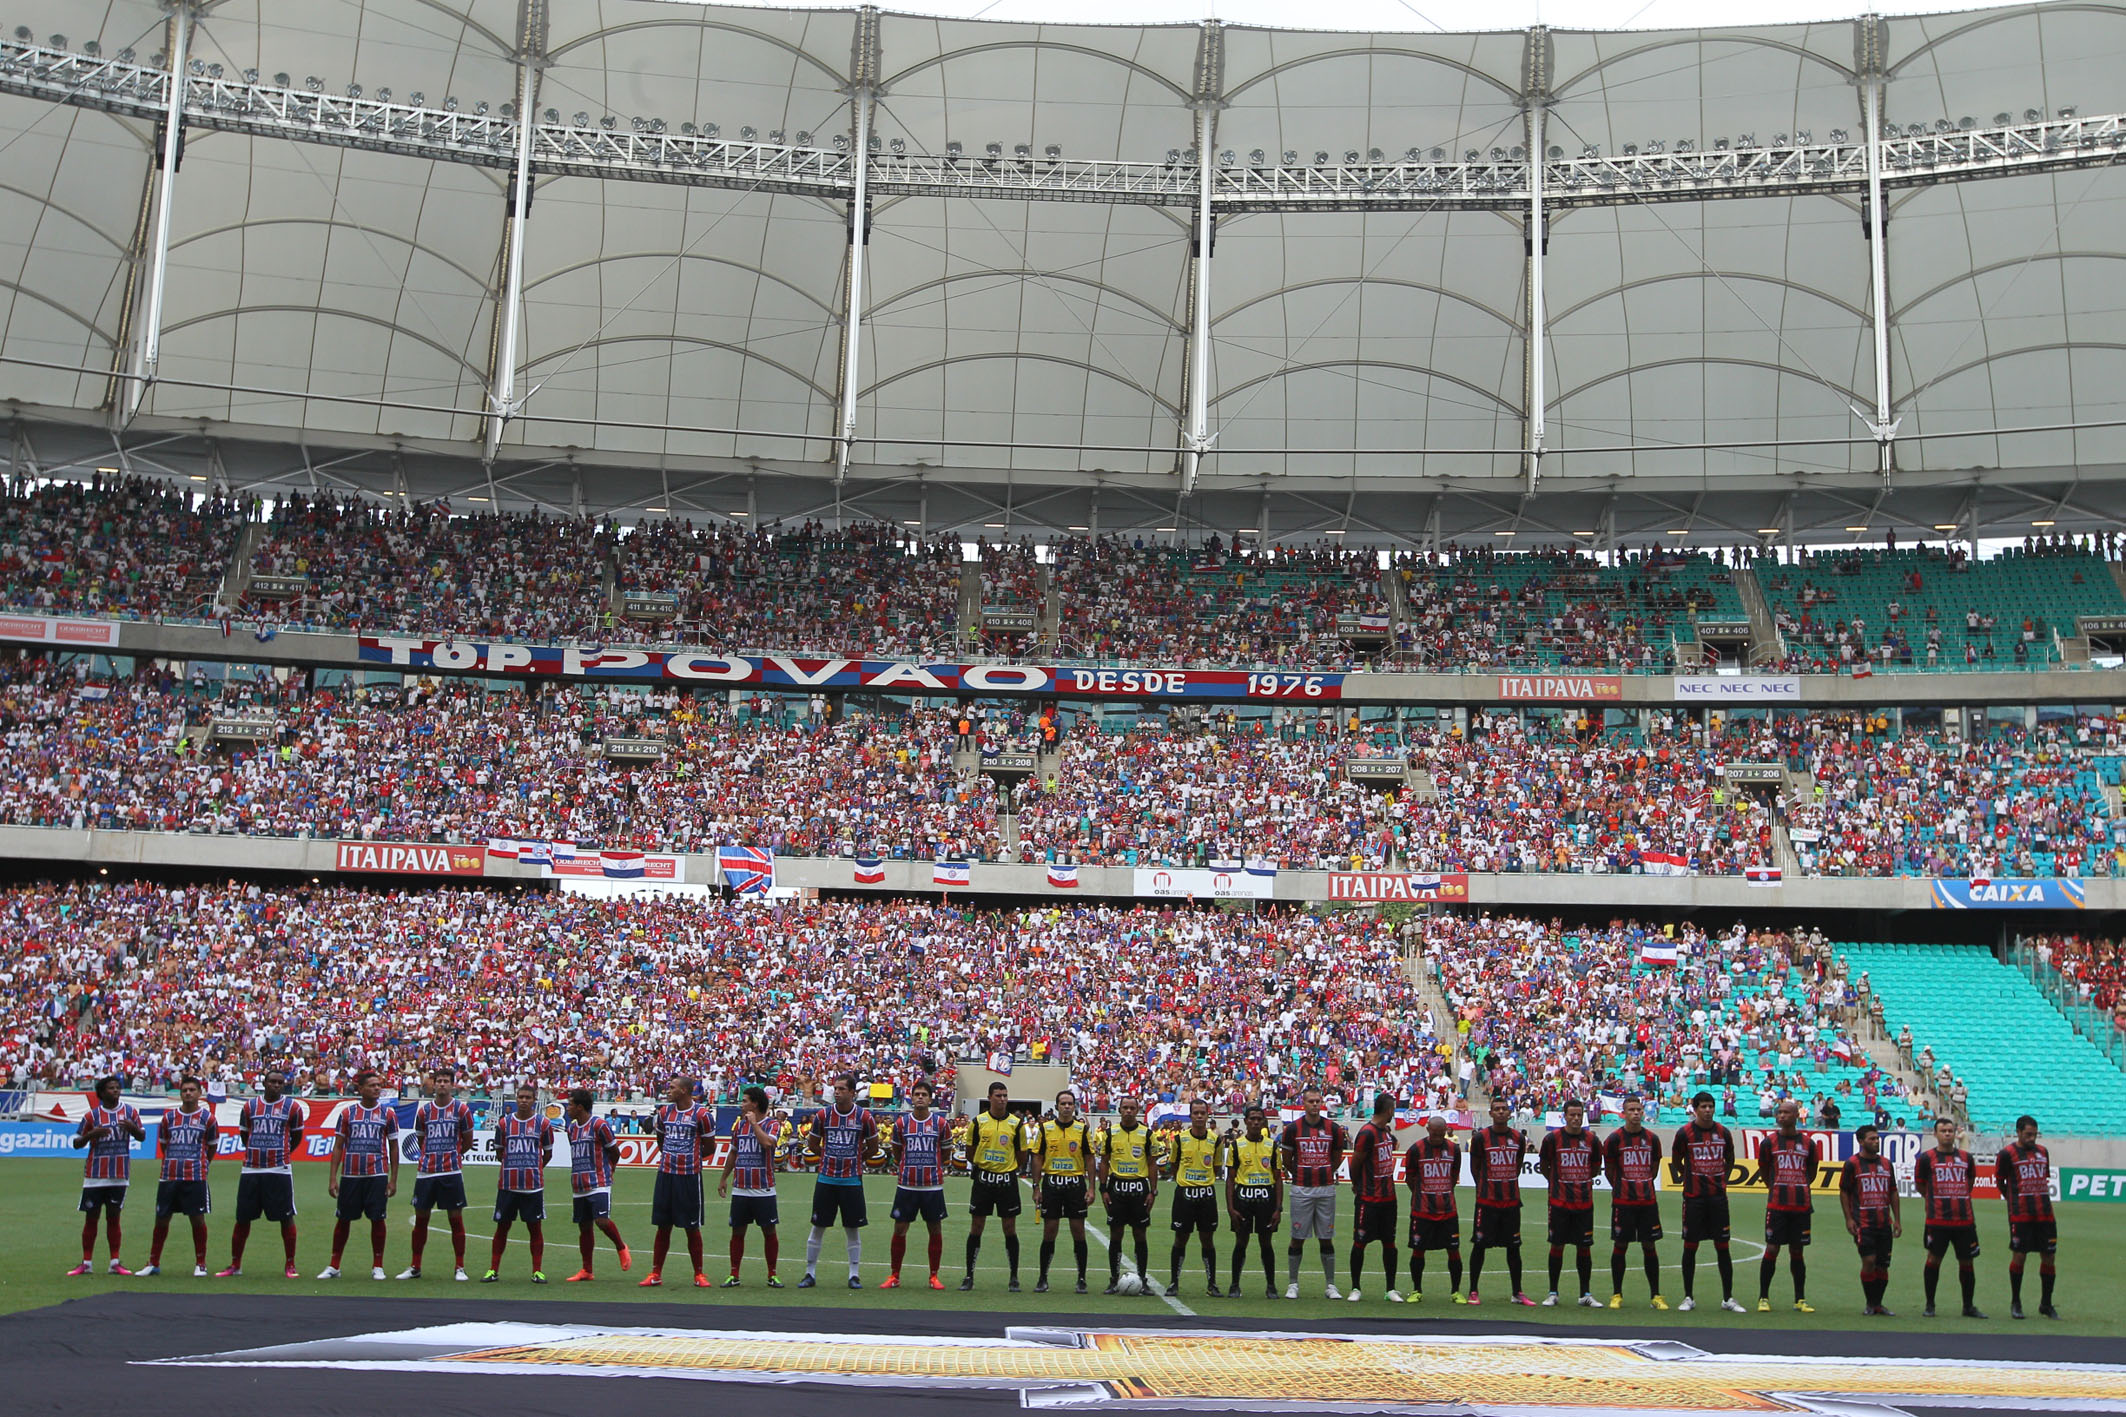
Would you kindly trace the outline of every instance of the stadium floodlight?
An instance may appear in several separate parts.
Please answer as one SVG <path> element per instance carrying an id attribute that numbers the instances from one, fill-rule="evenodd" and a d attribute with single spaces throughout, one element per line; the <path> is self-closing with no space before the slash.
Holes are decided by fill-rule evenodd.
<path id="1" fill-rule="evenodd" d="M 1435 162 L 1443 161 L 1446 156 L 1445 149 L 1435 146 L 1430 151 L 1429 155 L 1431 160 Z"/>
<path id="2" fill-rule="evenodd" d="M 1671 530 L 1667 534 L 1673 537 L 1683 538 L 1691 535 L 1687 529 Z"/>
<path id="3" fill-rule="evenodd" d="M 1330 160 L 1330 153 L 1325 150 L 1317 150 L 1314 156 L 1315 166 L 1325 166 L 1329 164 Z"/>
<path id="4" fill-rule="evenodd" d="M 1013 145 L 1013 156 L 1018 159 L 1029 159 L 1032 154 L 1031 144 L 1021 143 Z"/>
<path id="5" fill-rule="evenodd" d="M 1623 155 L 1629 157 L 1634 157 L 1638 155 L 1638 145 L 1631 143 L 1626 143 L 1623 149 Z"/>
<path id="6" fill-rule="evenodd" d="M 648 506 L 645 510 L 650 513 L 666 513 L 669 509 L 664 506 Z"/>
<path id="7" fill-rule="evenodd" d="M 1843 529 L 1850 533 L 1865 533 L 1870 529 L 1865 525 L 1848 525 Z"/>
<path id="8" fill-rule="evenodd" d="M 91 39 L 84 42 L 82 46 L 82 52 L 91 57 L 100 56 L 101 48 L 99 41 Z"/>
<path id="9" fill-rule="evenodd" d="M 1220 162 L 1222 166 L 1229 167 L 1236 165 L 1237 161 L 1237 154 L 1232 150 L 1228 149 L 1222 151 L 1220 155 Z"/>
<path id="10" fill-rule="evenodd" d="M 693 136 L 697 133 L 696 125 L 691 122 L 683 122 L 681 126 L 682 135 Z"/>
<path id="11" fill-rule="evenodd" d="M 1956 125 L 1960 131 L 1972 131 L 1976 126 L 1976 120 L 1968 114 L 1959 118 Z"/>
<path id="12" fill-rule="evenodd" d="M 544 110 L 543 115 L 544 121 L 550 124 L 558 124 L 559 120 L 559 114 L 558 109 L 550 107 Z"/>
<path id="13" fill-rule="evenodd" d="M 1059 160 L 1062 156 L 1062 146 L 1051 142 L 1044 147 L 1044 156 L 1050 160 Z M 1257 157 L 1261 156 L 1258 151 Z"/>
<path id="14" fill-rule="evenodd" d="M 1503 147 L 1495 146 L 1489 150 L 1489 157 L 1492 162 L 1499 162 L 1504 161 L 1507 155 L 1506 151 Z"/>
<path id="15" fill-rule="evenodd" d="M 1956 524 L 1934 524 L 1933 529 L 1940 532 L 1952 532 L 1962 529 Z"/>
<path id="16" fill-rule="evenodd" d="M 1713 142 L 1713 150 L 1717 152 L 1724 152 L 1729 150 L 1730 146 L 1730 140 L 1724 137 L 1716 138 Z"/>
<path id="17" fill-rule="evenodd" d="M 458 111 L 459 105 L 459 100 L 454 96 L 447 96 L 443 103 L 443 107 L 446 112 L 454 112 Z"/>
<path id="18" fill-rule="evenodd" d="M 2058 117 L 2062 120 L 2071 120 L 2077 117 L 2078 110 L 2076 106 L 2070 105 L 2058 109 Z"/>
<path id="19" fill-rule="evenodd" d="M 136 57 L 136 51 L 129 47 L 121 49 L 116 57 L 119 63 L 130 64 L 134 62 Z"/>
<path id="20" fill-rule="evenodd" d="M 1481 160 L 1481 153 L 1476 149 L 1467 149 L 1464 155 L 1464 161 L 1468 163 L 1475 163 Z"/>
<path id="21" fill-rule="evenodd" d="M 408 104 L 414 107 L 423 107 L 426 102 L 425 92 L 417 90 L 409 93 Z M 276 75 L 276 80 L 285 86 L 285 75 Z"/>
<path id="22" fill-rule="evenodd" d="M 307 90 L 314 94 L 321 93 L 324 85 L 322 79 L 314 75 L 306 76 L 304 83 Z"/>
<path id="23" fill-rule="evenodd" d="M 259 79 L 259 71 L 255 68 L 246 68 L 243 72 L 243 80 L 248 84 L 256 84 Z M 390 91 L 387 89 L 380 92 L 380 100 L 388 101 L 388 95 Z"/>
<path id="24" fill-rule="evenodd" d="M 897 137 L 890 140 L 889 148 L 893 155 L 904 155 L 906 151 L 906 144 L 904 139 Z"/>
<path id="25" fill-rule="evenodd" d="M 1515 161 L 1521 161 L 1525 156 L 1525 149 L 1520 145 L 1514 145 L 1510 150 L 1509 157 Z"/>
<path id="26" fill-rule="evenodd" d="M 1420 150 L 1414 146 L 1406 149 L 1403 159 L 1405 163 L 1415 164 L 1421 160 Z"/>
<path id="27" fill-rule="evenodd" d="M 2035 527 L 2044 528 L 2056 525 L 2054 519 L 2033 519 L 2031 525 Z"/>
<path id="28" fill-rule="evenodd" d="M 2044 116 L 2041 110 L 2033 108 L 2025 108 L 2022 119 L 2027 123 L 2035 123 L 2043 121 Z"/>
<path id="29" fill-rule="evenodd" d="M 1349 149 L 1344 152 L 1344 165 L 1357 165 L 1361 160 L 1361 155 L 1357 149 Z"/>
<path id="30" fill-rule="evenodd" d="M 1593 144 L 1587 144 L 1583 146 L 1582 159 L 1587 160 L 1599 159 L 1600 155 L 1599 145 Z"/>
<path id="31" fill-rule="evenodd" d="M 771 130 L 768 135 L 768 141 L 774 144 L 782 145 L 785 141 L 785 134 L 784 130 Z"/>
<path id="32" fill-rule="evenodd" d="M 1758 146 L 1757 140 L 1754 133 L 1743 133 L 1736 138 L 1736 146 L 1742 148 L 1754 148 Z"/>
<path id="33" fill-rule="evenodd" d="M 740 136 L 743 141 L 750 142 L 754 141 L 758 135 L 758 129 L 752 125 L 741 125 Z"/>
<path id="34" fill-rule="evenodd" d="M 1370 147 L 1367 153 L 1367 160 L 1371 163 L 1378 164 L 1384 162 L 1384 154 L 1382 149 L 1378 147 Z"/>
<path id="35" fill-rule="evenodd" d="M 985 145 L 985 156 L 991 159 L 997 159 L 1001 157 L 1003 152 L 1003 144 L 996 142 L 990 142 Z"/>
<path id="36" fill-rule="evenodd" d="M 1998 112 L 1994 117 L 1994 125 L 1998 127 L 2004 127 L 2009 125 L 2012 121 L 2012 115 L 2007 112 Z"/>
<path id="37" fill-rule="evenodd" d="M 960 158 L 964 152 L 964 144 L 957 140 L 946 142 L 945 149 L 948 158 Z M 837 135 L 838 141 L 845 144 L 846 140 Z"/>
<path id="38" fill-rule="evenodd" d="M 1813 144 L 1814 140 L 1812 130 L 1800 129 L 1796 131 L 1795 138 L 1797 145 L 1807 146 Z"/>
<path id="39" fill-rule="evenodd" d="M 1758 528 L 1756 533 L 1761 536 L 1776 536 L 1781 534 L 1781 528 L 1774 527 Z"/>
<path id="40" fill-rule="evenodd" d="M 985 529 L 1005 529 L 1006 523 L 996 522 L 998 523 L 984 523 Z"/>
<path id="41" fill-rule="evenodd" d="M 188 68 L 190 73 L 195 77 L 204 76 L 206 69 L 206 60 L 195 58 L 190 61 Z M 53 48 L 63 48 L 63 36 L 53 36 Z"/>
<path id="42" fill-rule="evenodd" d="M 1546 157 L 1550 160 L 1558 160 L 1564 157 L 1564 150 L 1561 146 L 1555 145 L 1550 145 L 1547 149 Z"/>
<path id="43" fill-rule="evenodd" d="M 346 96 L 351 99 L 359 99 L 363 96 L 364 90 L 362 85 L 358 83 L 350 83 L 346 90 Z"/>
<path id="44" fill-rule="evenodd" d="M 1283 150 L 1281 155 L 1283 163 L 1288 166 L 1297 165 L 1299 158 L 1299 153 L 1295 150 Z"/>
<path id="45" fill-rule="evenodd" d="M 714 122 L 706 122 L 701 125 L 701 135 L 711 139 L 720 137 L 720 125 Z"/>
<path id="46" fill-rule="evenodd" d="M 486 116 L 490 110 L 490 103 L 486 100 L 477 100 L 474 106 L 473 112 L 475 116 Z"/>
<path id="47" fill-rule="evenodd" d="M 1833 128 L 1828 136 L 1833 144 L 1844 144 L 1850 141 L 1849 131 L 1842 128 Z"/>
<path id="48" fill-rule="evenodd" d="M 34 37 L 34 31 L 26 25 L 17 25 L 14 31 L 15 38 L 19 41 L 27 43 L 32 41 Z"/>
<path id="49" fill-rule="evenodd" d="M 838 132 L 833 135 L 832 142 L 834 148 L 838 151 L 847 151 L 850 141 L 849 136 L 845 133 Z"/>
<path id="50" fill-rule="evenodd" d="M 599 119 L 599 126 L 606 131 L 613 131 L 617 126 L 617 116 L 606 114 Z"/>
<path id="51" fill-rule="evenodd" d="M 591 121 L 590 116 L 587 112 L 579 110 L 572 115 L 571 122 L 573 127 L 581 128 L 589 126 Z"/>
<path id="52" fill-rule="evenodd" d="M 808 147 L 813 145 L 813 135 L 810 131 L 800 130 L 796 136 L 796 142 L 798 146 Z"/>

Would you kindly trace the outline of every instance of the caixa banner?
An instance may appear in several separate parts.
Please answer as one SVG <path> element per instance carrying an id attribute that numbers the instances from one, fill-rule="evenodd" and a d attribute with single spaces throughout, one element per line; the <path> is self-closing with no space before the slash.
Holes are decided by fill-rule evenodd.
<path id="1" fill-rule="evenodd" d="M 610 680 L 805 691 L 826 689 L 911 694 L 1003 694 L 1133 700 L 1331 702 L 1342 699 L 1345 674 L 1271 671 L 1083 668 L 1009 664 L 922 663 L 829 657 L 720 655 L 682 648 L 603 649 L 435 640 L 429 638 L 360 636 L 357 655 L 363 663 L 397 668 L 510 676 Z"/>
<path id="2" fill-rule="evenodd" d="M 2034 910 L 2080 910 L 2085 908 L 2085 886 L 2082 880 L 2073 878 L 2043 879 L 1970 878 L 1966 879 L 1940 879 L 1930 882 L 1930 905 L 1936 909 Z"/>

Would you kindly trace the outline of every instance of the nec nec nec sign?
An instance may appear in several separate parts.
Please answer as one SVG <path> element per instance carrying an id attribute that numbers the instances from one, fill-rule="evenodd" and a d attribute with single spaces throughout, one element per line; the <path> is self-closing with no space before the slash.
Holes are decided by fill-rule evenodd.
<path id="1" fill-rule="evenodd" d="M 484 674 L 797 689 L 833 689 L 916 694 L 970 692 L 1132 699 L 1330 702 L 1342 699 L 1346 675 L 1228 670 L 1102 669 L 1010 664 L 923 663 L 812 656 L 730 656 L 676 648 L 608 649 L 449 641 L 410 637 L 361 636 L 358 655 L 363 664 Z M 1567 683 L 1607 682 L 1612 688 L 1602 697 L 1617 697 L 1616 678 L 1573 676 Z"/>
<path id="2" fill-rule="evenodd" d="M 1715 701 L 1734 702 L 1798 702 L 1801 697 L 1799 676 L 1751 676 L 1679 677 L 1674 682 L 1674 699 L 1679 702 Z"/>

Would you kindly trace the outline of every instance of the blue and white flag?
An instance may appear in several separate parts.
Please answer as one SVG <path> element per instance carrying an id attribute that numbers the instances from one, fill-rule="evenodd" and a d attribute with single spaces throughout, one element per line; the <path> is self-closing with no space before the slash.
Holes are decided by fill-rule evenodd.
<path id="1" fill-rule="evenodd" d="M 719 846 L 717 853 L 717 866 L 727 886 L 740 894 L 763 893 L 773 888 L 775 873 L 773 852 L 760 848 L 737 846 Z"/>

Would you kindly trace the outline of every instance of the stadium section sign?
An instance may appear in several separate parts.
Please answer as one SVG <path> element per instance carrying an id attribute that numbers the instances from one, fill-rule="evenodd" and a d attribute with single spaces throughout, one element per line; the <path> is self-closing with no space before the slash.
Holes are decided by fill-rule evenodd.
<path id="1" fill-rule="evenodd" d="M 1335 901 L 1380 902 L 1466 902 L 1469 898 L 1469 877 L 1465 873 L 1434 874 L 1384 872 L 1330 872 L 1328 878 L 1328 899 Z"/>
<path id="2" fill-rule="evenodd" d="M 111 648 L 119 645 L 119 623 L 114 621 L 80 620 L 32 616 L 0 616 L 0 639 L 74 646 Z"/>
<path id="3" fill-rule="evenodd" d="M 1673 681 L 1674 700 L 1678 702 L 1798 702 L 1801 697 L 1799 676 L 1679 677 Z"/>
<path id="4" fill-rule="evenodd" d="M 1616 675 L 1561 674 L 1557 675 L 1503 675 L 1498 677 L 1497 694 L 1503 700 L 1582 703 L 1604 701 L 1622 701 L 1622 678 Z"/>
<path id="5" fill-rule="evenodd" d="M 603 649 L 435 640 L 426 638 L 359 636 L 357 657 L 364 663 L 404 669 L 473 672 L 491 675 L 679 683 L 808 690 L 834 689 L 915 694 L 983 693 L 1174 701 L 1225 700 L 1332 702 L 1342 699 L 1345 674 L 1230 670 L 1104 669 L 1008 664 L 923 663 L 827 657 L 718 655 L 680 648 Z M 1576 676 L 1546 683 L 1608 683 L 1607 693 L 1586 697 L 1622 697 L 1617 676 Z"/>
<path id="6" fill-rule="evenodd" d="M 1897 1412 L 1907 1408 L 1991 1411 L 2126 1411 L 2126 1365 L 1712 1352 L 1679 1341 L 1475 1334 L 1450 1336 L 1113 1327 L 1014 1326 L 999 1336 L 743 1330 L 625 1325 L 587 1319 L 567 1326 L 510 1321 L 450 1323 L 136 1362 L 154 1366 L 263 1367 L 405 1373 L 416 1393 L 422 1379 L 446 1374 L 552 1382 L 554 1376 L 633 1376 L 748 1384 L 810 1383 L 851 1388 L 850 1401 L 885 1391 L 1016 1394 L 1022 1409 L 1291 1413 L 1333 1411 L 1607 1416 L 1646 1413 Z"/>
<path id="7" fill-rule="evenodd" d="M 2081 879 L 2015 879 L 1974 878 L 1968 879 L 1937 879 L 1930 883 L 1930 904 L 1933 909 L 2078 910 L 2085 907 L 2085 885 Z"/>
<path id="8" fill-rule="evenodd" d="M 1134 893 L 1139 896 L 1164 898 L 1271 899 L 1274 891 L 1275 872 L 1240 869 L 1139 868 L 1134 871 Z"/>
<path id="9" fill-rule="evenodd" d="M 479 876 L 484 874 L 486 855 L 485 845 L 424 845 L 404 843 L 350 841 L 337 842 L 336 870 L 342 872 Z"/>

